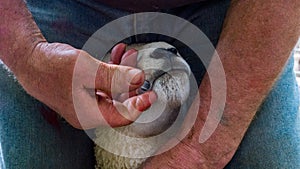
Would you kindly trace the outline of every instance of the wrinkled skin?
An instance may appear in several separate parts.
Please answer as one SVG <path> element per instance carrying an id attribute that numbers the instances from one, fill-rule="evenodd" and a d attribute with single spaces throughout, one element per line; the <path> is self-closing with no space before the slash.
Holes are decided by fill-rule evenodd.
<path id="1" fill-rule="evenodd" d="M 57 112 L 63 117 L 72 125 L 77 128 L 92 128 L 101 125 L 122 126 L 130 123 L 136 119 L 142 111 L 148 108 L 155 99 L 155 94 L 150 92 L 138 96 L 132 95 L 133 97 L 121 101 L 115 100 L 111 101 L 111 84 L 113 79 L 118 84 L 127 84 L 126 87 L 129 87 L 129 92 L 138 88 L 143 82 L 144 76 L 142 71 L 128 67 L 122 66 L 111 65 L 98 61 L 85 52 L 64 44 L 43 42 L 38 44 L 27 61 L 27 65 L 24 65 L 26 71 L 18 73 L 17 77 L 19 81 L 28 93 L 45 103 L 51 108 Z M 128 55 L 123 50 L 126 45 L 119 45 L 114 50 L 116 51 L 111 55 Z M 108 96 L 110 99 L 105 99 L 98 95 L 96 104 L 95 88 Z M 115 86 L 114 91 L 117 93 L 127 93 L 128 88 L 123 88 L 119 86 Z M 81 109 L 74 110 L 74 99 L 80 102 Z M 129 76 L 122 76 L 121 73 L 129 74 Z M 117 107 L 122 109 L 122 112 L 116 110 Z M 112 77 L 124 77 L 115 79 Z M 98 115 L 101 111 L 102 117 Z M 74 72 L 75 64 L 77 69 Z M 96 106 L 91 106 L 94 102 Z"/>

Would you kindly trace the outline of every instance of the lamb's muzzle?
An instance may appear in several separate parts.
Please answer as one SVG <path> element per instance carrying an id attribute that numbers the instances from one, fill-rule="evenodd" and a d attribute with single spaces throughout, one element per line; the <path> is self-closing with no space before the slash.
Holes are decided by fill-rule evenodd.
<path id="1" fill-rule="evenodd" d="M 135 47 L 138 51 L 137 67 L 144 70 L 145 74 L 145 80 L 143 85 L 139 90 L 140 93 L 151 90 L 155 91 L 158 96 L 158 100 L 133 123 L 127 126 L 113 129 L 104 127 L 96 129 L 96 145 L 95 152 L 97 163 L 96 168 L 106 169 L 129 168 L 138 168 L 146 159 L 146 158 L 151 156 L 175 133 L 178 128 L 178 124 L 174 124 L 177 119 L 178 114 L 185 110 L 182 108 L 189 95 L 190 87 L 189 78 L 191 71 L 187 63 L 181 57 L 173 46 L 163 42 L 157 42 Z"/>

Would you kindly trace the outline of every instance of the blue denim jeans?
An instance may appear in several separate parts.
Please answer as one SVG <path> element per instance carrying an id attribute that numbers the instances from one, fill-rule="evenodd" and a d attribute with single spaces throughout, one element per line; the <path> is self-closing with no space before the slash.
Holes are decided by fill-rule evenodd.
<path id="1" fill-rule="evenodd" d="M 42 168 L 81 169 L 93 168 L 95 162 L 93 154 L 93 143 L 84 132 L 73 128 L 64 121 L 60 121 L 60 129 L 56 129 L 45 121 L 40 112 L 46 106 L 27 94 L 18 83 L 7 69 L 2 65 L 0 69 L 0 167 L 4 169 Z M 300 121 L 298 111 L 299 101 L 298 90 L 293 72 L 293 59 L 291 58 L 277 82 L 257 113 L 236 154 L 226 168 L 259 168 L 263 169 L 284 168 L 300 168 Z M 122 10 L 114 9 L 92 0 L 58 0 L 54 1 L 48 0 L 41 1 L 27 0 L 27 4 L 42 32 L 49 42 L 60 42 L 70 44 L 80 49 L 88 38 L 97 30 L 107 23 L 113 20 L 132 13 Z M 158 11 L 169 13 L 183 18 L 191 22 L 204 32 L 214 45 L 216 45 L 221 31 L 223 21 L 229 4 L 229 0 L 220 0 L 200 3 L 173 9 Z M 124 40 L 128 43 L 146 42 L 164 40 L 172 43 L 173 39 L 159 35 L 138 35 Z M 191 51 L 179 43 L 177 46 L 183 55 L 193 55 Z M 199 82 L 204 72 L 204 67 L 202 71 L 192 71 Z M 188 63 L 193 67 L 201 66 L 201 62 L 192 60 Z"/>

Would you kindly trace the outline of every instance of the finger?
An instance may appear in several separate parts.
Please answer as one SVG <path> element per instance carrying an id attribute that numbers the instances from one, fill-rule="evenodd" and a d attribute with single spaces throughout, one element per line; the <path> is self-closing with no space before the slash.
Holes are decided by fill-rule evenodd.
<path id="1" fill-rule="evenodd" d="M 131 49 L 127 51 L 122 55 L 122 57 L 120 65 L 134 67 L 136 67 L 137 53 L 138 52 L 134 49 Z M 128 94 L 122 94 L 122 97 L 118 97 L 121 95 L 118 93 L 114 93 L 114 95 L 112 95 L 112 99 L 113 97 L 114 99 L 119 101 L 122 102 L 128 98 Z M 135 91 L 134 93 L 130 94 L 129 98 L 130 97 L 135 95 L 131 95 L 134 94 L 136 95 Z"/>
<path id="2" fill-rule="evenodd" d="M 129 93 L 123 93 L 119 95 L 115 98 L 113 97 L 115 99 L 120 102 L 123 102 L 129 98 L 137 95 L 137 91 L 136 90 L 132 90 L 134 91 L 130 91 Z"/>
<path id="3" fill-rule="evenodd" d="M 121 62 L 120 64 L 125 66 L 136 67 L 137 61 L 137 54 L 138 54 L 136 50 L 135 49 L 131 49 L 126 52 L 125 53 L 122 57 Z"/>
<path id="4" fill-rule="evenodd" d="M 77 63 L 78 65 L 75 71 L 73 79 L 74 83 L 83 85 L 86 88 L 100 90 L 107 94 L 107 95 L 111 96 L 111 93 L 125 93 L 134 90 L 138 88 L 143 84 L 144 80 L 144 72 L 141 70 L 126 66 L 117 65 L 105 63 L 98 60 L 92 57 L 86 52 L 82 51 L 78 59 Z"/>
<path id="5" fill-rule="evenodd" d="M 105 120 L 102 116 L 99 110 L 97 98 L 99 96 L 97 96 L 86 89 L 85 88 L 81 88 L 79 87 L 78 89 L 74 91 L 73 99 L 74 107 L 76 115 L 65 117 L 66 120 L 75 127 L 81 129 L 89 129 L 97 127 L 100 125 L 106 125 Z M 102 99 L 105 100 L 107 99 Z"/>
<path id="6" fill-rule="evenodd" d="M 134 111 L 140 112 L 144 111 L 150 107 L 152 103 L 154 103 L 156 101 L 157 97 L 155 92 L 151 91 L 134 97 L 132 97 L 123 102 L 123 103 L 129 112 L 136 112 Z"/>
<path id="7" fill-rule="evenodd" d="M 144 72 L 141 70 L 130 67 L 117 65 L 108 64 L 106 63 L 100 62 L 99 65 L 96 76 L 95 83 L 95 88 L 104 92 L 111 96 L 113 94 L 111 93 L 117 94 L 124 93 L 137 89 L 143 84 L 144 80 Z"/>
<path id="8" fill-rule="evenodd" d="M 118 127 L 130 124 L 138 118 L 142 112 L 149 108 L 154 101 L 155 103 L 155 101 L 157 97 L 155 93 L 153 92 L 149 92 L 138 96 L 133 97 L 127 100 L 123 103 L 117 102 L 118 101 L 113 101 L 113 103 L 111 103 L 104 101 L 100 101 L 99 104 L 99 108 L 101 112 L 102 115 L 108 124 L 113 127 Z"/>
<path id="9" fill-rule="evenodd" d="M 118 64 L 119 65 L 121 61 L 122 57 L 122 56 L 124 53 L 126 48 L 126 44 L 122 43 L 118 44 L 114 47 L 113 48 L 111 52 L 111 58 L 110 58 L 112 63 L 114 64 Z"/>

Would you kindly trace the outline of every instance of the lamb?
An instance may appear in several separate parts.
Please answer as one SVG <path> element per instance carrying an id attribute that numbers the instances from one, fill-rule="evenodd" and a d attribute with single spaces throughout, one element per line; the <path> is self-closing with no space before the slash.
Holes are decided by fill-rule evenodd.
<path id="1" fill-rule="evenodd" d="M 137 67 L 145 71 L 145 81 L 143 86 L 141 87 L 140 92 L 144 92 L 149 90 L 153 90 L 157 93 L 158 97 L 157 101 L 133 123 L 127 126 L 118 128 L 100 127 L 95 130 L 96 139 L 94 140 L 96 144 L 95 149 L 95 154 L 97 163 L 95 169 L 118 169 L 122 168 L 127 169 L 132 169 L 139 168 L 147 158 L 152 156 L 173 136 L 181 125 L 182 118 L 186 112 L 186 102 L 190 93 L 190 80 L 191 71 L 189 66 L 173 46 L 164 42 L 156 42 L 148 44 L 141 44 L 130 47 L 138 50 Z M 106 60 L 109 59 L 107 54 Z"/>

